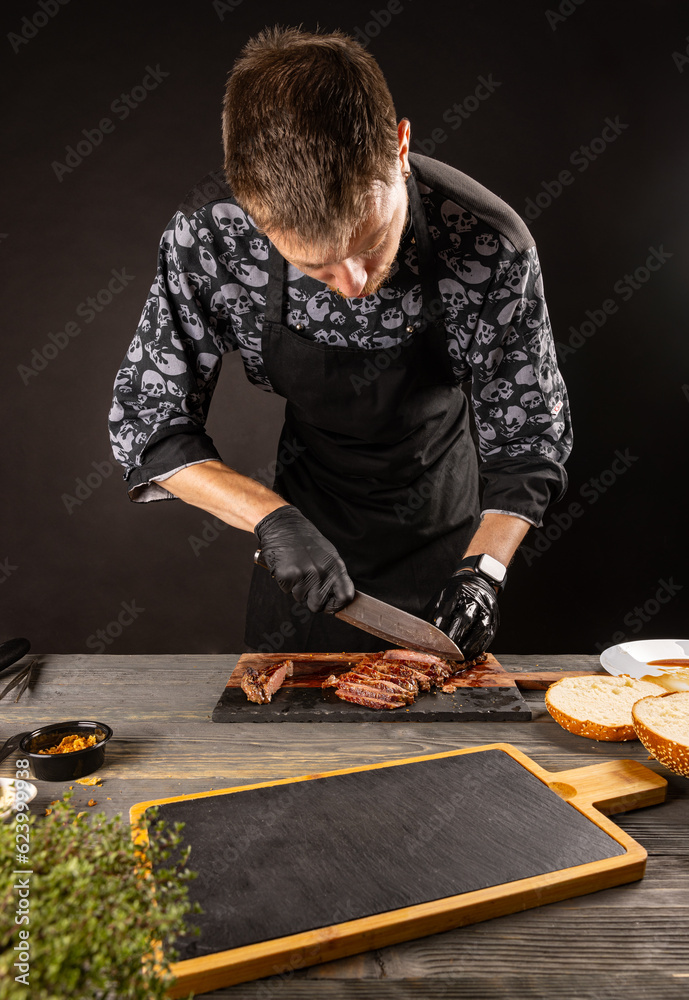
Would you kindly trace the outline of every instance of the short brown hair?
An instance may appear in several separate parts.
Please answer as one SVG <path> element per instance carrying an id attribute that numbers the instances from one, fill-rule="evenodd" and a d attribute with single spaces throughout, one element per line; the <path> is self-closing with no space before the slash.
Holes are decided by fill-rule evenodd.
<path id="1" fill-rule="evenodd" d="M 235 197 L 262 230 L 295 234 L 301 240 L 318 245 L 333 239 L 343 246 L 368 213 L 374 182 L 391 183 L 398 156 L 397 122 L 392 98 L 378 63 L 361 45 L 340 31 L 319 35 L 294 28 L 272 27 L 249 40 L 234 65 L 227 82 L 223 110 L 224 170 Z"/>

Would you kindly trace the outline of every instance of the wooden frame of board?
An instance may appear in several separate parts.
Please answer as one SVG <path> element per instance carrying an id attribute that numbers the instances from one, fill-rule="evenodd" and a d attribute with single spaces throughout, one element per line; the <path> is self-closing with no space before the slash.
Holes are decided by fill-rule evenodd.
<path id="1" fill-rule="evenodd" d="M 202 993 L 263 977 L 275 975 L 527 909 L 640 879 L 645 872 L 646 850 L 605 815 L 664 802 L 667 780 L 634 760 L 610 760 L 590 766 L 557 772 L 548 772 L 510 744 L 496 743 L 477 747 L 229 788 L 138 803 L 129 810 L 132 825 L 142 823 L 143 813 L 152 806 L 243 791 L 496 749 L 504 751 L 616 841 L 626 852 L 620 856 L 584 864 L 541 875 L 317 929 L 174 963 L 171 968 L 176 980 L 167 995 L 178 999 L 192 992 Z M 144 848 L 148 841 L 146 830 L 140 828 L 135 842 Z"/>

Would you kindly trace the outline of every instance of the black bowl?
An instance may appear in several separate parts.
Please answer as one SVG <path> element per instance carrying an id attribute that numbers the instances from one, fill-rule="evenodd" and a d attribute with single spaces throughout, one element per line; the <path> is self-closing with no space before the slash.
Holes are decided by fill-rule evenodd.
<path id="1" fill-rule="evenodd" d="M 44 726 L 25 735 L 19 743 L 20 751 L 29 758 L 32 775 L 39 780 L 56 781 L 65 781 L 86 776 L 100 768 L 104 760 L 106 744 L 113 735 L 112 729 L 106 724 L 94 721 L 67 721 Z M 42 754 L 37 751 L 59 744 L 63 737 L 76 734 L 86 736 L 95 735 L 97 739 L 96 744 L 85 749 L 62 754 Z"/>

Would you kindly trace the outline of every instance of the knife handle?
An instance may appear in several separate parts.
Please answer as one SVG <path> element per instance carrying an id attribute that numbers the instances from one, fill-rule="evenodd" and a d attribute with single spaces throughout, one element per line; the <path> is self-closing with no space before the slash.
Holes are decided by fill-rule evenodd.
<path id="1" fill-rule="evenodd" d="M 254 554 L 254 563 L 263 568 L 269 570 L 269 568 L 262 555 L 262 549 L 258 548 Z"/>
<path id="2" fill-rule="evenodd" d="M 17 638 L 6 641 L 0 644 L 0 671 L 10 666 L 25 655 L 30 650 L 30 642 L 24 638 Z"/>

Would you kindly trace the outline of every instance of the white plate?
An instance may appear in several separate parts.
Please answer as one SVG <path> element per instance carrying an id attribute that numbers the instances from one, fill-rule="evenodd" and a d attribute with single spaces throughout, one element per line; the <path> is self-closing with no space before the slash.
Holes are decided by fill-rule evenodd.
<path id="1" fill-rule="evenodd" d="M 689 658 L 689 639 L 650 639 L 627 642 L 606 649 L 600 656 L 600 662 L 605 670 L 614 675 L 629 674 L 632 678 L 640 679 L 646 675 L 661 676 L 665 671 L 658 666 L 648 667 L 650 660 L 666 659 Z"/>
<path id="2" fill-rule="evenodd" d="M 0 790 L 3 800 L 7 789 L 11 789 L 12 798 L 14 798 L 14 792 L 13 790 L 15 779 L 12 778 L 0 777 Z M 24 782 L 25 790 L 27 793 L 26 801 L 30 802 L 37 796 L 37 790 L 36 786 L 29 782 Z M 0 820 L 3 820 L 12 815 L 13 811 L 11 804 L 8 808 L 0 809 Z"/>

